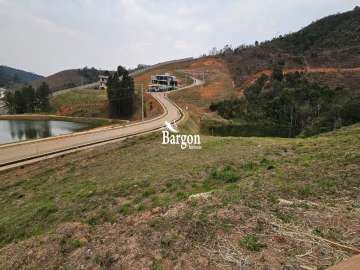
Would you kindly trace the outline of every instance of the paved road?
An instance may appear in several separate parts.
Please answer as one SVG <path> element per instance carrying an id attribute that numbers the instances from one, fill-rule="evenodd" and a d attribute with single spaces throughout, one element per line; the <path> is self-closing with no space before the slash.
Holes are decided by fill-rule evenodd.
<path id="1" fill-rule="evenodd" d="M 163 106 L 164 112 L 162 115 L 156 118 L 142 122 L 130 124 L 123 126 L 118 126 L 106 127 L 98 129 L 61 136 L 17 143 L 0 146 L 0 167 L 4 168 L 13 167 L 20 164 L 11 164 L 20 161 L 24 161 L 29 162 L 30 159 L 37 157 L 46 158 L 44 157 L 50 153 L 57 154 L 64 154 L 66 150 L 72 151 L 86 146 L 89 147 L 95 147 L 94 143 L 108 142 L 138 135 L 158 130 L 164 127 L 165 121 L 171 122 L 181 120 L 182 114 L 177 106 L 167 98 L 167 93 L 151 93 L 156 100 Z M 193 84 L 182 89 L 193 87 L 202 84 L 203 82 L 195 79 Z"/>

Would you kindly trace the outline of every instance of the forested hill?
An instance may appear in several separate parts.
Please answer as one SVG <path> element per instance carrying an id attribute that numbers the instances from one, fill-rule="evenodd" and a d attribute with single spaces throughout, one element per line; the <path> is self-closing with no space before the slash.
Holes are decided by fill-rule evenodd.
<path id="1" fill-rule="evenodd" d="M 81 69 L 71 69 L 58 72 L 47 77 L 36 80 L 31 83 L 34 88 L 39 87 L 44 81 L 50 87 L 51 91 L 56 91 L 64 89 L 78 86 L 95 82 L 98 80 L 98 76 L 102 73 L 100 71 L 94 68 L 89 68 L 85 67 Z"/>
<path id="2" fill-rule="evenodd" d="M 360 67 L 360 8 L 356 7 L 352 10 L 347 12 L 329 16 L 315 22 L 297 32 L 274 38 L 273 40 L 260 43 L 256 42 L 251 46 L 241 46 L 229 52 L 224 53 L 223 56 L 237 86 L 241 86 L 252 75 L 257 72 L 267 69 L 271 69 L 274 63 L 282 63 L 285 69 L 290 68 L 316 67 L 321 68 L 349 68 Z"/>
<path id="3" fill-rule="evenodd" d="M 30 83 L 32 81 L 43 78 L 42 76 L 29 72 L 12 68 L 6 66 L 0 65 L 0 86 L 7 87 L 16 84 Z"/>
<path id="4" fill-rule="evenodd" d="M 302 54 L 311 51 L 330 49 L 345 49 L 351 47 L 360 45 L 360 7 L 356 7 L 351 11 L 326 17 L 315 22 L 295 33 L 289 34 L 282 37 L 276 38 L 271 41 L 270 45 L 275 48 L 279 48 L 285 51 L 297 54 Z"/>

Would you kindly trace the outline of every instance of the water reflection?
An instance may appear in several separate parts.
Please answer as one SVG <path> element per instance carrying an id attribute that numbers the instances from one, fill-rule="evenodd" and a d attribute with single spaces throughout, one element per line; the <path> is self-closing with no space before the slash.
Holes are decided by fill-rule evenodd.
<path id="1" fill-rule="evenodd" d="M 10 121 L 9 123 L 10 127 L 10 131 L 12 139 L 17 140 L 35 139 L 48 137 L 52 136 L 50 124 L 48 121 L 26 121 L 18 122 Z"/>
<path id="2" fill-rule="evenodd" d="M 84 128 L 87 127 L 83 124 L 71 122 L 57 121 L 35 120 L 0 120 L 0 144 L 26 140 L 43 138 L 65 134 L 71 133 Z"/>

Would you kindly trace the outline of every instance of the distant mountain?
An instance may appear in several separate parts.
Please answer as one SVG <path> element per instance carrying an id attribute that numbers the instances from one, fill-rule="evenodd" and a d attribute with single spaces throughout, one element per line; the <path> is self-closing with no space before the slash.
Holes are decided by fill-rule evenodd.
<path id="1" fill-rule="evenodd" d="M 16 84 L 20 84 L 29 83 L 35 80 L 43 78 L 44 77 L 33 73 L 17 69 L 2 65 L 0 65 L 0 87 L 8 87 Z"/>
<path id="2" fill-rule="evenodd" d="M 82 69 L 72 69 L 61 71 L 44 78 L 39 79 L 32 81 L 31 86 L 37 87 L 43 82 L 47 83 L 52 91 L 56 91 L 68 88 L 79 86 L 83 84 L 87 84 L 92 83 L 97 81 L 101 71 L 94 68 L 88 68 L 86 67 Z"/>

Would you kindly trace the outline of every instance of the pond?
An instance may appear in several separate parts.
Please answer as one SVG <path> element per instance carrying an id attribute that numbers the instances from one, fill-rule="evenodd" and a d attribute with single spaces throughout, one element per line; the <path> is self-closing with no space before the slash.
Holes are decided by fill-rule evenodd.
<path id="1" fill-rule="evenodd" d="M 88 126 L 86 124 L 71 122 L 64 121 L 44 120 L 0 120 L 0 144 L 11 143 L 26 140 L 36 139 L 43 138 L 72 133 L 86 128 Z"/>

